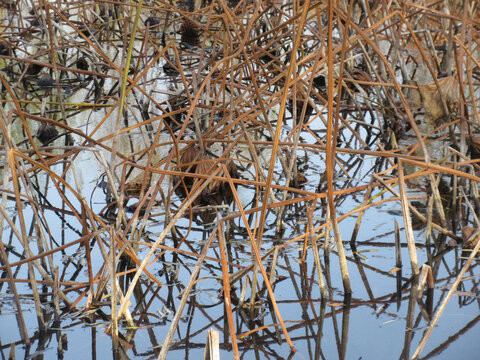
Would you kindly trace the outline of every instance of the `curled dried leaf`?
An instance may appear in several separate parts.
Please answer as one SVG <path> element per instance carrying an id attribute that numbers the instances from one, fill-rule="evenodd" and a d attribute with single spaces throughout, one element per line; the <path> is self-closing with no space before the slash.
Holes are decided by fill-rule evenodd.
<path id="1" fill-rule="evenodd" d="M 125 187 L 124 189 L 127 195 L 134 197 L 137 197 L 141 192 L 143 186 L 144 191 L 147 191 L 149 186 L 150 186 L 154 177 L 154 173 L 150 172 L 140 171 L 135 171 L 134 175 L 136 175 L 127 183 L 125 183 Z M 158 164 L 155 164 L 151 167 L 154 168 L 158 166 Z"/>
<path id="2" fill-rule="evenodd" d="M 208 176 L 213 169 L 212 164 L 213 166 L 212 160 L 211 162 L 212 159 L 206 155 L 202 154 L 204 155 L 201 155 L 198 161 L 200 162 L 197 165 L 195 170 L 195 174 Z M 211 191 L 213 191 L 216 186 L 216 181 L 211 181 L 207 188 Z M 195 179 L 196 182 L 199 179 Z"/>
<path id="3" fill-rule="evenodd" d="M 179 168 L 183 168 L 184 169 L 187 167 L 191 166 L 191 163 L 195 161 L 199 155 L 199 150 L 194 147 L 188 147 L 183 153 L 180 159 L 180 163 L 178 165 Z M 194 168 L 193 170 L 192 168 L 191 172 L 195 172 Z"/>
<path id="4" fill-rule="evenodd" d="M 128 195 L 136 195 L 140 194 L 142 186 L 144 179 L 144 174 L 142 173 L 137 176 L 129 182 L 125 184 L 125 190 Z"/>
<path id="5" fill-rule="evenodd" d="M 177 170 L 188 173 L 195 173 L 197 165 L 194 162 L 199 158 L 200 152 L 194 147 L 187 147 L 182 154 L 177 165 Z M 174 176 L 173 181 L 174 184 L 182 183 L 176 188 L 176 192 L 181 196 L 186 196 L 187 190 L 189 191 L 193 185 L 194 181 L 193 177 L 185 176 Z"/>
<path id="6" fill-rule="evenodd" d="M 462 230 L 463 248 L 466 249 L 473 249 L 480 240 L 480 230 L 470 226 L 465 226 Z"/>
<path id="7" fill-rule="evenodd" d="M 456 108 L 459 98 L 458 82 L 456 76 L 450 76 L 438 80 L 439 87 L 433 82 L 421 85 L 416 88 L 409 88 L 406 95 L 408 104 L 411 110 L 417 110 L 421 108 L 425 108 L 425 123 L 433 125 L 438 125 L 441 121 L 446 119 Z M 417 83 L 411 80 L 408 85 L 414 85 Z M 442 101 L 442 96 L 445 103 L 445 107 Z"/>
<path id="8" fill-rule="evenodd" d="M 448 117 L 450 113 L 454 111 L 459 99 L 458 81 L 455 76 L 450 76 L 438 80 L 439 86 L 438 88 L 434 82 L 419 86 L 423 106 L 425 109 L 425 119 L 426 123 L 434 125 Z M 442 102 L 442 96 L 446 106 L 446 109 Z"/>
<path id="9" fill-rule="evenodd" d="M 211 157 L 204 153 L 200 153 L 198 149 L 192 147 L 185 150 L 181 157 L 180 162 L 177 166 L 181 171 L 186 173 L 183 177 L 177 176 L 174 179 L 174 184 L 180 183 L 176 190 L 178 196 L 185 196 L 187 192 L 186 190 L 190 191 L 197 182 L 202 180 L 202 178 L 196 177 L 191 177 L 186 174 L 193 174 L 206 176 L 210 175 L 215 168 L 214 163 L 217 159 Z M 207 186 L 202 192 L 201 195 L 194 200 L 194 205 L 206 206 L 213 205 L 219 205 L 223 203 L 228 204 L 233 201 L 233 194 L 228 182 L 214 179 Z M 238 178 L 238 172 L 237 167 L 233 161 L 229 160 L 224 163 L 231 178 Z M 219 177 L 225 177 L 226 175 L 222 169 L 218 174 Z"/>

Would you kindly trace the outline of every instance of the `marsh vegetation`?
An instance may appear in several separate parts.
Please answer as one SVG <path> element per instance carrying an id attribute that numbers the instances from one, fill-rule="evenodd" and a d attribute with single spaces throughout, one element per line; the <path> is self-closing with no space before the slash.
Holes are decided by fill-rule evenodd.
<path id="1" fill-rule="evenodd" d="M 421 1 L 229 1 L 59 1 L 0 0 L 0 184 L 0 290 L 0 351 L 2 358 L 198 359 L 203 356 L 209 328 L 220 333 L 218 347 L 221 359 L 475 358 L 479 350 L 479 281 L 477 252 L 479 248 L 480 70 L 479 56 L 480 20 L 477 0 Z"/>

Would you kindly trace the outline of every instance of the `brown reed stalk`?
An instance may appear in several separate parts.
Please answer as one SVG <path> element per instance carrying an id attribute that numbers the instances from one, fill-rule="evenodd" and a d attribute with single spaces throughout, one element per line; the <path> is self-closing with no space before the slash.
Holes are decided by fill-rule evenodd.
<path id="1" fill-rule="evenodd" d="M 333 39 L 334 4 L 332 0 L 328 0 L 328 47 L 327 51 L 328 73 L 328 101 L 327 106 L 328 110 L 327 131 L 326 158 L 326 167 L 328 195 L 327 195 L 330 218 L 332 223 L 339 255 L 340 267 L 342 275 L 342 280 L 345 293 L 351 293 L 351 287 L 342 239 L 340 233 L 337 220 L 333 194 L 333 180 L 335 152 L 336 134 L 335 129 L 338 129 L 338 121 L 334 124 L 334 83 L 333 76 L 334 72 L 333 57 Z M 341 91 L 341 77 L 337 89 L 337 109 L 338 107 Z"/>
<path id="2" fill-rule="evenodd" d="M 315 231 L 313 225 L 313 210 L 308 207 L 307 206 L 308 226 L 309 236 L 313 254 L 318 281 L 321 297 L 324 301 L 327 297 L 327 292 L 323 275 L 322 266 L 320 260 L 317 244 L 317 240 L 315 235 Z"/>
<path id="3" fill-rule="evenodd" d="M 236 360 L 240 359 L 240 357 L 237 342 L 236 330 L 233 316 L 232 311 L 232 306 L 230 290 L 230 285 L 228 267 L 226 253 L 226 245 L 224 235 L 224 224 L 222 220 L 218 218 L 218 214 L 217 216 L 218 232 L 217 239 L 218 237 L 222 266 L 223 282 L 224 300 L 228 323 L 229 331 L 231 339 L 232 347 L 234 358 Z"/>
<path id="4" fill-rule="evenodd" d="M 198 259 L 194 269 L 191 275 L 188 283 L 183 291 L 183 295 L 179 305 L 178 306 L 173 320 L 172 321 L 170 328 L 163 343 L 160 353 L 157 358 L 159 360 L 165 360 L 167 357 L 168 351 L 172 340 L 183 312 L 183 310 L 188 299 L 192 288 L 201 269 L 201 265 L 205 259 L 207 252 L 213 240 L 217 234 L 217 231 L 212 231 L 212 232 L 206 243 L 204 245 L 201 253 Z"/>
<path id="5" fill-rule="evenodd" d="M 229 179 L 229 183 L 234 197 L 243 221 L 246 227 L 249 237 L 252 248 L 253 255 L 255 256 L 255 261 L 253 267 L 253 271 L 258 267 L 261 273 L 276 315 L 281 326 L 285 337 L 287 342 L 292 350 L 292 351 L 296 351 L 290 338 L 287 330 L 277 305 L 274 294 L 273 289 L 269 281 L 268 276 L 263 265 L 258 246 L 253 235 L 251 231 L 240 201 L 236 190 L 232 182 L 229 174 L 225 166 L 222 165 L 224 172 Z"/>
<path id="6" fill-rule="evenodd" d="M 4 246 L 3 241 L 0 241 L 0 251 L 2 258 L 2 262 L 6 268 L 10 289 L 12 292 L 15 304 L 17 310 L 16 315 L 17 322 L 22 340 L 24 341 L 27 346 L 30 344 L 30 339 L 28 335 L 28 331 L 26 327 L 26 324 L 24 319 L 20 301 L 18 296 L 18 292 L 15 284 L 13 274 L 8 259 L 8 255 L 6 251 Z M 0 235 L 3 233 L 3 225 L 0 231 Z M 3 216 L 2 214 L 1 219 L 0 223 L 3 223 Z"/>
<path id="7" fill-rule="evenodd" d="M 437 181 L 444 176 L 459 177 L 454 185 L 459 205 L 471 213 L 474 201 L 478 203 L 478 161 L 465 152 L 465 146 L 478 130 L 477 68 L 474 6 L 465 1 L 461 13 L 450 7 L 448 15 L 435 1 L 395 8 L 379 2 L 241 2 L 237 7 L 224 0 L 206 4 L 155 3 L 140 10 L 138 4 L 117 4 L 111 1 L 94 4 L 45 3 L 35 10 L 46 28 L 17 41 L 13 35 L 29 29 L 9 25 L 1 38 L 16 51 L 0 56 L 4 92 L 0 108 L 0 128 L 5 139 L 0 148 L 14 157 L 13 173 L 2 181 L 3 197 L 16 197 L 15 206 L 30 206 L 35 233 L 15 224 L 7 209 L 2 209 L 13 236 L 21 239 L 34 234 L 43 248 L 23 259 L 8 259 L 0 269 L 12 273 L 33 265 L 37 279 L 20 279 L 13 274 L 4 279 L 12 286 L 33 282 L 61 288 L 58 296 L 73 309 L 82 301 L 101 302 L 109 279 L 122 307 L 135 297 L 137 307 L 132 312 L 146 322 L 148 305 L 164 299 L 158 295 L 162 279 L 147 270 L 152 264 L 162 264 L 165 255 L 200 257 L 190 236 L 199 230 L 194 223 L 196 208 L 190 205 L 203 196 L 201 188 L 193 188 L 182 205 L 175 197 L 172 185 L 165 185 L 171 176 L 191 179 L 198 185 L 216 182 L 245 188 L 254 199 L 245 207 L 237 196 L 231 212 L 221 218 L 224 225 L 242 217 L 242 227 L 255 229 L 250 235 L 256 266 L 242 263 L 233 256 L 228 263 L 225 252 L 204 258 L 222 266 L 225 312 L 234 345 L 234 311 L 241 313 L 251 283 L 251 307 L 267 293 L 256 285 L 259 270 L 272 300 L 277 281 L 289 281 L 298 288 L 297 276 L 308 291 L 315 291 L 314 273 L 308 278 L 304 262 L 299 276 L 288 263 L 285 270 L 280 253 L 303 242 L 302 262 L 306 261 L 308 245 L 312 247 L 319 286 L 323 282 L 317 241 L 324 236 L 328 247 L 329 230 L 333 227 L 341 264 L 344 286 L 348 268 L 341 235 L 343 220 L 359 214 L 354 238 L 359 246 L 367 243 L 356 237 L 362 216 L 368 209 L 401 202 L 404 213 L 410 212 L 427 223 L 428 232 L 459 238 L 443 221 L 451 216 L 443 211 Z M 425 133 L 416 123 L 420 117 L 406 100 L 404 82 L 425 65 L 439 91 L 443 110 L 446 104 L 436 76 L 442 60 L 432 49 L 443 35 L 448 41 L 449 53 L 459 84 L 461 108 L 446 122 Z M 118 210 L 113 219 L 107 219 L 88 202 L 80 181 L 67 180 L 84 155 L 103 167 Z M 81 280 L 68 281 L 63 273 L 57 280 L 54 261 L 61 253 L 71 254 L 76 246 L 86 246 L 88 273 Z M 185 147 L 194 145 L 218 157 L 205 174 L 191 174 L 174 166 Z M 406 180 L 428 178 L 434 195 L 430 201 L 444 218 L 434 222 L 431 210 L 426 220 L 412 200 L 425 201 L 425 196 L 406 196 Z M 82 230 L 78 237 L 59 244 L 48 226 L 46 211 L 59 211 Z M 289 185 L 301 151 L 307 164 L 326 156 L 326 172 L 316 189 L 311 185 L 325 169 L 310 167 L 309 184 L 302 190 Z M 60 145 L 58 139 L 47 146 L 40 146 L 32 131 L 39 121 L 54 125 L 82 146 Z M 274 213 L 278 232 L 293 225 L 288 212 L 306 220 L 299 230 L 268 249 L 259 245 L 272 228 L 266 214 Z M 29 72 L 36 65 L 55 75 L 55 85 L 42 101 L 26 84 L 32 81 Z M 446 129 L 458 127 L 461 162 L 456 162 L 454 150 L 435 158 L 429 146 L 437 140 L 447 141 Z M 116 281 L 133 272 L 136 283 L 140 274 L 147 274 L 149 286 L 144 296 L 152 295 L 150 304 L 131 291 L 124 295 Z M 88 95 L 83 103 L 68 102 L 60 81 L 81 76 Z M 194 24 L 201 33 L 197 48 L 182 47 L 174 35 L 184 20 Z M 362 268 L 402 281 L 401 273 L 394 275 L 363 262 L 356 252 L 354 257 L 372 304 L 385 299 L 371 296 Z M 390 122 L 412 125 L 418 143 L 404 145 Z M 243 167 L 240 180 L 213 173 L 228 159 Z M 134 195 L 139 204 L 132 216 L 124 211 L 131 196 L 125 192 L 131 179 L 139 179 L 140 192 Z M 400 195 L 393 185 L 398 182 L 394 160 L 419 167 L 419 172 L 403 176 Z M 163 22 L 163 36 L 137 21 L 149 12 Z M 377 166 L 359 181 L 359 165 L 369 157 L 391 165 Z M 187 101 L 174 111 L 160 99 L 172 92 L 186 97 Z M 429 20 L 461 24 L 457 36 L 445 29 L 433 32 Z M 273 326 L 279 339 L 278 308 L 270 307 L 274 324 L 256 327 L 248 333 L 260 337 L 263 330 Z M 122 256 L 131 259 L 133 267 L 114 274 L 106 270 Z M 169 117 L 180 117 L 179 128 L 170 130 L 171 140 L 162 138 Z M 150 225 L 164 223 L 166 231 L 149 244 Z M 362 60 L 372 79 L 355 78 L 355 62 Z M 345 356 L 346 339 L 334 323 L 340 358 Z M 237 290 L 228 288 L 243 277 L 239 304 L 228 300 Z M 89 70 L 76 69 L 73 65 L 77 55 L 86 57 L 91 66 Z M 325 277 L 330 289 L 329 256 L 336 253 L 326 248 Z M 324 90 L 313 85 L 319 74 L 330 78 Z M 165 61 L 179 73 L 176 77 L 162 73 L 161 66 Z M 36 40 L 43 42 L 36 53 L 23 52 L 22 43 L 37 46 Z M 11 122 L 21 125 L 22 138 L 11 137 Z M 45 201 L 58 193 L 63 207 L 58 209 Z M 100 263 L 96 274 L 89 253 L 98 250 Z M 363 205 L 348 209 L 348 199 L 363 197 Z M 141 262 L 136 252 L 147 248 L 151 259 Z M 101 151 L 113 160 L 109 163 L 89 155 Z M 126 123 L 110 130 L 110 122 L 125 116 Z M 308 103 L 315 111 L 311 119 L 303 124 Z M 45 191 L 34 190 L 35 181 L 46 179 Z M 70 126 L 70 120 L 81 113 L 83 124 Z M 186 227 L 176 223 L 185 212 L 189 213 Z M 119 66 L 127 53 L 134 67 Z M 263 275 L 260 266 L 271 257 L 273 262 Z M 323 198 L 328 201 L 327 219 L 316 222 L 324 214 Z M 413 326 L 413 289 L 408 325 Z M 19 182 L 21 190 L 9 190 L 10 181 Z M 361 3 L 363 19 L 358 18 L 354 7 Z M 286 339 L 294 327 L 282 327 Z M 348 306 L 342 330 L 348 329 Z M 291 280 L 275 274 L 287 270 Z M 75 46 L 78 53 L 70 57 L 68 48 Z M 372 198 L 369 193 L 381 185 L 382 189 Z M 365 133 L 377 138 L 370 142 L 363 138 Z M 218 209 L 227 205 L 208 205 L 203 208 Z M 380 44 L 389 42 L 392 48 L 386 51 Z M 312 326 L 306 317 L 299 326 Z M 238 272 L 228 275 L 228 267 L 235 267 Z M 108 246 L 103 234 L 111 231 Z M 101 81 L 111 82 L 109 86 L 97 86 Z M 402 289 L 398 287 L 398 301 L 402 300 Z M 119 146 L 125 138 L 129 149 Z M 398 145 L 388 150 L 389 140 Z M 296 104 L 305 95 L 304 106 Z M 161 242 L 171 239 L 174 247 Z M 86 23 L 89 34 L 79 26 Z M 130 32 L 132 22 L 139 29 Z M 292 100 L 292 112 L 285 107 Z M 473 214 L 466 221 L 478 221 Z M 142 46 L 132 48 L 133 40 Z M 61 175 L 54 172 L 63 165 Z M 107 254 L 110 246 L 118 250 Z M 26 21 L 19 12 L 20 24 Z M 425 155 L 414 155 L 420 149 Z"/>
<path id="8" fill-rule="evenodd" d="M 111 295 L 110 299 L 111 303 L 111 328 L 113 352 L 118 356 L 119 350 L 118 325 L 117 300 L 117 288 L 116 265 L 116 245 L 114 239 L 115 235 L 112 228 L 110 230 L 110 258 L 108 262 L 108 271 L 110 275 L 110 279 Z"/>
<path id="9" fill-rule="evenodd" d="M 403 215 L 404 219 L 404 224 L 408 247 L 410 259 L 412 274 L 416 277 L 419 273 L 418 262 L 415 244 L 415 240 L 413 232 L 412 225 L 408 203 L 406 191 L 406 186 L 404 176 L 403 168 L 403 164 L 400 159 L 398 166 L 398 175 L 399 181 L 400 197 L 402 208 Z"/>
<path id="10" fill-rule="evenodd" d="M 7 154 L 8 158 L 8 162 L 13 179 L 13 185 L 16 196 L 15 197 L 19 218 L 21 235 L 18 240 L 21 242 L 24 248 L 27 259 L 31 258 L 32 254 L 28 241 L 26 225 L 20 200 L 20 185 L 18 179 L 21 178 L 25 181 L 23 170 L 18 174 L 17 169 L 18 163 L 14 157 L 13 150 L 10 149 Z M 35 304 L 37 318 L 39 327 L 42 331 L 46 329 L 46 325 L 43 314 L 34 268 L 32 262 L 28 262 L 28 271 L 30 283 Z M 36 264 L 39 268 L 40 265 Z"/>
<path id="11" fill-rule="evenodd" d="M 205 349 L 204 358 L 206 360 L 220 360 L 219 341 L 219 332 L 213 329 L 210 329 L 207 334 L 207 341 Z"/>
<path id="12" fill-rule="evenodd" d="M 194 190 L 188 199 L 184 201 L 182 205 L 179 209 L 176 214 L 171 221 L 165 228 L 157 239 L 147 254 L 137 270 L 125 295 L 125 299 L 121 303 L 119 311 L 119 317 L 122 317 L 128 306 L 130 301 L 130 297 L 140 276 L 146 267 L 150 259 L 157 248 L 161 243 L 165 237 L 170 231 L 176 222 L 183 214 L 186 210 L 200 194 L 205 187 L 211 182 L 213 178 L 218 172 L 221 168 L 218 168 L 214 171 L 213 171 L 206 181 L 204 181 L 195 191 Z"/>
<path id="13" fill-rule="evenodd" d="M 412 357 L 413 360 L 417 359 L 422 351 L 432 332 L 438 322 L 446 307 L 453 294 L 462 280 L 464 275 L 470 267 L 471 264 L 480 249 L 480 241 L 477 241 L 476 245 L 465 263 L 462 268 L 443 301 L 436 314 L 423 337 L 415 352 Z M 480 235 L 478 232 L 475 236 L 477 240 Z"/>

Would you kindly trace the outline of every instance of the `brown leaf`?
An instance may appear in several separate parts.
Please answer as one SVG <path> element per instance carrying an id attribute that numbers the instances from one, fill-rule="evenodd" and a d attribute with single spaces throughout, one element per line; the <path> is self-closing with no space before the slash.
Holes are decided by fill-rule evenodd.
<path id="1" fill-rule="evenodd" d="M 194 163 L 200 155 L 200 153 L 198 149 L 194 147 L 190 147 L 185 149 L 180 157 L 179 161 L 176 167 L 176 170 L 188 173 L 196 173 L 196 166 Z M 187 176 L 173 176 L 173 184 L 179 184 L 176 188 L 176 193 L 180 196 L 186 196 L 187 190 L 190 191 L 192 187 L 194 182 L 194 178 Z"/>
<path id="2" fill-rule="evenodd" d="M 476 245 L 480 239 L 480 237 L 477 233 L 479 229 L 469 226 L 465 226 L 462 230 L 462 235 L 463 243 L 462 247 L 465 249 L 473 249 Z"/>
<path id="3" fill-rule="evenodd" d="M 468 240 L 475 231 L 475 230 L 476 229 L 471 226 L 464 226 L 462 230 L 462 238 L 464 242 L 467 242 Z"/>
<path id="4" fill-rule="evenodd" d="M 454 110 L 459 99 L 458 82 L 456 76 L 450 76 L 438 80 L 439 87 L 433 82 L 423 85 L 419 85 L 419 89 L 421 96 L 422 105 L 425 109 L 425 122 L 433 125 L 438 124 L 438 121 L 447 118 L 450 114 Z M 443 106 L 441 93 L 446 105 L 447 109 Z"/>
<path id="5" fill-rule="evenodd" d="M 202 155 L 199 160 L 200 162 L 196 167 L 195 173 L 201 175 L 210 175 L 210 173 L 215 169 L 211 166 L 213 165 L 212 159 L 206 155 Z M 218 182 L 215 180 L 213 180 L 208 184 L 207 188 L 210 192 L 215 192 L 218 185 Z M 194 180 L 196 181 L 201 180 L 198 178 Z"/>
<path id="6" fill-rule="evenodd" d="M 472 136 L 471 139 L 471 146 L 474 147 L 477 152 L 480 152 L 480 137 L 478 136 Z"/>
<path id="7" fill-rule="evenodd" d="M 398 267 L 395 267 L 393 268 L 389 271 L 393 274 L 394 274 L 402 269 Z"/>
<path id="8" fill-rule="evenodd" d="M 194 162 L 199 154 L 199 150 L 194 147 L 188 147 L 183 153 L 180 159 L 180 163 L 178 165 L 179 168 L 184 168 L 181 170 L 186 170 L 190 165 L 190 163 Z"/>
<path id="9" fill-rule="evenodd" d="M 202 153 L 196 148 L 189 148 L 183 153 L 177 166 L 181 171 L 193 174 L 208 176 L 220 165 L 213 166 L 214 162 L 218 160 Z M 228 181 L 212 180 L 202 192 L 202 194 L 194 200 L 194 205 L 218 205 L 222 203 L 229 204 L 233 199 L 233 194 Z M 183 183 L 176 190 L 181 197 L 187 195 L 182 185 L 185 184 L 187 190 L 191 190 L 195 183 L 203 178 L 193 178 L 188 176 L 183 176 Z M 232 178 L 238 178 L 238 171 L 237 167 L 233 161 L 227 160 L 225 163 L 226 169 Z M 223 170 L 220 170 L 217 176 L 222 177 L 226 176 Z M 181 178 L 177 175 L 174 179 L 175 184 L 180 182 Z"/>
<path id="10" fill-rule="evenodd" d="M 406 94 L 406 99 L 409 106 L 412 111 L 416 111 L 421 108 L 422 108 L 422 98 L 417 84 L 416 81 L 408 81 L 407 84 L 411 86 L 416 86 L 414 87 L 409 87 Z"/>
<path id="11" fill-rule="evenodd" d="M 138 175 L 129 182 L 125 184 L 125 191 L 126 191 L 128 195 L 136 195 L 140 194 L 143 183 L 145 181 L 147 182 L 146 187 L 151 178 L 150 176 L 145 179 L 144 180 L 145 173 L 141 173 Z"/>

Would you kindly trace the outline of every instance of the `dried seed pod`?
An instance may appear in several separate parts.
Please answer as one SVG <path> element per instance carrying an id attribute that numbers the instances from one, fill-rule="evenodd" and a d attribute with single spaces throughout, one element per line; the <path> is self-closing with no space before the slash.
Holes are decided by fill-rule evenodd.
<path id="1" fill-rule="evenodd" d="M 40 72 L 43 68 L 43 66 L 37 64 L 33 64 L 29 63 L 31 64 L 27 64 L 28 67 L 26 71 L 26 74 L 31 75 L 36 75 L 40 73 Z"/>
<path id="2" fill-rule="evenodd" d="M 324 90 L 324 89 L 326 85 L 326 80 L 324 75 L 319 75 L 313 79 L 313 85 L 318 89 Z"/>
<path id="3" fill-rule="evenodd" d="M 160 24 L 161 23 L 160 18 L 154 16 L 150 16 L 145 20 L 144 24 L 147 28 L 147 26 L 151 28 Z"/>
<path id="4" fill-rule="evenodd" d="M 296 115 L 297 121 L 301 117 L 303 110 L 304 105 L 306 104 L 304 119 L 305 123 L 310 118 L 313 113 L 313 107 L 306 100 L 297 98 L 296 105 Z M 293 104 L 293 100 L 289 99 L 286 106 L 289 112 L 293 115 L 294 108 Z"/>
<path id="5" fill-rule="evenodd" d="M 10 56 L 11 54 L 11 46 L 5 41 L 0 41 L 0 55 L 6 56 Z"/>
<path id="6" fill-rule="evenodd" d="M 36 136 L 39 141 L 44 145 L 51 141 L 53 139 L 58 135 L 58 131 L 54 125 L 50 123 L 44 122 L 43 122 L 37 131 Z"/>
<path id="7" fill-rule="evenodd" d="M 198 46 L 200 42 L 200 38 L 201 34 L 199 29 L 194 22 L 188 19 L 183 22 L 183 23 L 180 28 L 181 40 L 184 43 L 191 46 Z"/>
<path id="8" fill-rule="evenodd" d="M 43 74 L 42 74 L 36 84 L 41 88 L 44 89 L 50 88 L 55 86 L 55 82 L 49 73 L 45 73 Z"/>
<path id="9" fill-rule="evenodd" d="M 171 76 L 175 76 L 179 75 L 179 73 L 177 69 L 168 62 L 166 62 L 163 66 L 163 70 L 166 75 Z M 172 63 L 176 66 L 178 65 L 174 62 Z"/>
<path id="10" fill-rule="evenodd" d="M 81 57 L 76 61 L 76 65 L 77 69 L 83 70 L 87 71 L 89 69 L 89 65 L 85 57 Z"/>

